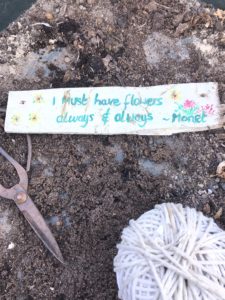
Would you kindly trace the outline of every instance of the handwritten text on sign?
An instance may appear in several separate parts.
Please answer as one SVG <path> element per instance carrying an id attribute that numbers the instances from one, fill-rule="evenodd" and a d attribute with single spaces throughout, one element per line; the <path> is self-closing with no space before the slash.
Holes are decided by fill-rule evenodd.
<path id="1" fill-rule="evenodd" d="M 222 121 L 220 115 L 219 101 L 217 87 L 217 83 L 194 83 L 190 84 L 169 85 L 152 87 L 112 87 L 90 88 L 56 89 L 33 91 L 28 91 L 10 92 L 8 102 L 5 129 L 8 132 L 21 133 L 69 133 L 92 134 L 169 134 L 178 132 L 203 130 L 209 128 L 214 128 L 222 126 Z"/>

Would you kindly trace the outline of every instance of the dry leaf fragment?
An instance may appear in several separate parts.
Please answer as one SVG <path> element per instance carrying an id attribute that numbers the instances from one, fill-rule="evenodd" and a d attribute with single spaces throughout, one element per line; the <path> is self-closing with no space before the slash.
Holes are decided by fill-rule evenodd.
<path id="1" fill-rule="evenodd" d="M 180 23 L 177 28 L 175 34 L 178 36 L 183 33 L 191 27 L 190 23 Z"/>
<path id="2" fill-rule="evenodd" d="M 215 220 L 220 219 L 220 217 L 221 217 L 223 212 L 223 208 L 221 206 L 214 216 L 214 219 L 217 219 Z"/>
<path id="3" fill-rule="evenodd" d="M 220 177 L 224 179 L 225 179 L 225 161 L 222 162 L 218 165 L 216 173 L 218 177 Z"/>
<path id="4" fill-rule="evenodd" d="M 209 203 L 206 203 L 203 208 L 203 212 L 208 215 L 210 214 L 211 210 Z"/>
<path id="5" fill-rule="evenodd" d="M 64 83 L 68 82 L 72 79 L 73 75 L 73 72 L 71 70 L 67 70 L 64 75 L 63 80 Z"/>
<path id="6" fill-rule="evenodd" d="M 214 14 L 215 16 L 219 18 L 222 22 L 223 23 L 225 19 L 225 10 L 217 9 L 217 10 Z"/>
<path id="7" fill-rule="evenodd" d="M 205 27 L 212 27 L 213 23 L 212 19 L 210 15 L 206 13 L 202 13 L 204 14 L 197 15 L 192 17 L 191 22 L 192 26 L 196 26 L 198 24 L 205 24 Z"/>

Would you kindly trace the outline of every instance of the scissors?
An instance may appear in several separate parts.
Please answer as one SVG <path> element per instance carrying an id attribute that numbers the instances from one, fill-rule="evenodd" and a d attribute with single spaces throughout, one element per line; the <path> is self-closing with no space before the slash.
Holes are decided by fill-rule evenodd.
<path id="1" fill-rule="evenodd" d="M 4 188 L 0 183 L 0 197 L 6 198 L 14 201 L 19 209 L 21 211 L 28 222 L 37 235 L 48 249 L 61 263 L 65 263 L 62 255 L 58 245 L 53 235 L 41 214 L 27 193 L 28 185 L 28 178 L 27 173 L 24 168 L 9 155 L 0 147 L 0 154 L 8 160 L 15 168 L 18 174 L 19 178 L 19 183 L 9 189 Z"/>

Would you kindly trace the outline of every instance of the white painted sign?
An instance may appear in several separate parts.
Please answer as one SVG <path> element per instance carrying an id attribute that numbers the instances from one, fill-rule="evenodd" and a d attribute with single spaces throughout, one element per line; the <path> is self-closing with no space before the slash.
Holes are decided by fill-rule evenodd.
<path id="1" fill-rule="evenodd" d="M 37 134 L 50 133 L 73 134 L 118 134 L 165 135 L 180 132 L 206 130 L 212 128 L 218 128 L 223 126 L 223 119 L 220 113 L 220 104 L 218 94 L 218 88 L 216 83 L 191 83 L 187 84 L 168 85 L 151 87 L 102 87 L 88 88 L 56 89 L 29 91 L 10 92 L 8 102 L 5 127 L 5 132 L 18 133 L 33 133 Z"/>

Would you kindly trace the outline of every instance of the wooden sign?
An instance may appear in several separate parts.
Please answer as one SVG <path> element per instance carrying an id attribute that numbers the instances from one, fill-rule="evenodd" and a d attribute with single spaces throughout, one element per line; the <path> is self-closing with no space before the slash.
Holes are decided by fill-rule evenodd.
<path id="1" fill-rule="evenodd" d="M 223 119 L 220 113 L 220 104 L 218 94 L 218 88 L 216 83 L 192 83 L 188 84 L 167 85 L 151 87 L 106 87 L 58 89 L 10 92 L 8 102 L 5 126 L 5 131 L 12 133 L 32 133 L 39 134 L 48 133 L 71 134 L 130 134 L 153 135 L 166 135 L 181 132 L 206 130 L 212 128 L 218 128 L 223 126 Z"/>

